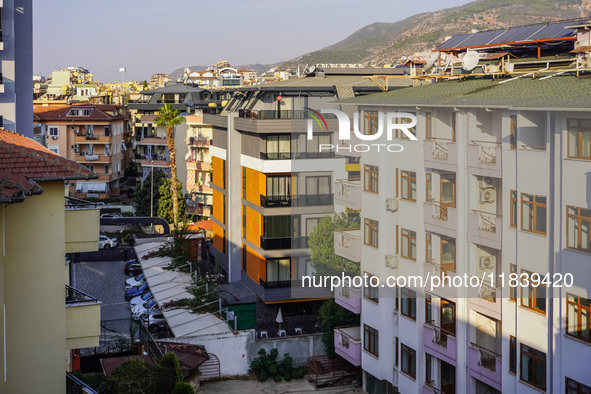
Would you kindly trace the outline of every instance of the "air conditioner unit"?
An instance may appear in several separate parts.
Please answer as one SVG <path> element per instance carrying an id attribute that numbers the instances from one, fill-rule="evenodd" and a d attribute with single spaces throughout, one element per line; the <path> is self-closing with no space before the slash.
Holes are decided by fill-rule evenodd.
<path id="1" fill-rule="evenodd" d="M 480 189 L 484 190 L 487 189 L 493 189 L 494 187 L 493 182 L 493 178 L 491 177 L 480 177 L 479 184 Z"/>
<path id="2" fill-rule="evenodd" d="M 481 270 L 493 269 L 495 267 L 496 261 L 496 257 L 494 256 L 483 256 L 479 258 L 479 265 Z"/>
<path id="3" fill-rule="evenodd" d="M 488 189 L 484 190 L 480 190 L 480 203 L 494 203 L 496 199 L 496 191 L 493 189 Z"/>
<path id="4" fill-rule="evenodd" d="M 58 136 L 57 135 L 53 135 L 52 137 L 51 135 L 52 140 L 57 140 L 58 138 Z"/>
<path id="5" fill-rule="evenodd" d="M 398 199 L 394 198 L 386 198 L 386 210 L 392 212 L 397 212 L 398 210 Z"/>
<path id="6" fill-rule="evenodd" d="M 396 255 L 386 254 L 385 257 L 385 263 L 386 267 L 388 267 L 394 269 L 398 268 L 399 257 Z"/>

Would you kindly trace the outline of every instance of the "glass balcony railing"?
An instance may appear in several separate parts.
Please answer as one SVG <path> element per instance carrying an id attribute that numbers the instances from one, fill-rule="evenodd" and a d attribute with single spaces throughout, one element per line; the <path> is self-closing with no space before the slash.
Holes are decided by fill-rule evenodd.
<path id="1" fill-rule="evenodd" d="M 295 196 L 289 195 L 274 195 L 268 196 L 260 195 L 260 205 L 265 208 L 284 207 L 307 206 L 316 206 L 333 205 L 334 201 L 334 196 L 331 192 L 330 194 L 318 194 L 296 195 Z"/>
<path id="2" fill-rule="evenodd" d="M 267 238 L 262 235 L 260 239 L 261 243 L 261 248 L 265 250 L 295 249 L 300 249 L 308 247 L 308 237 L 287 237 Z"/>
<path id="3" fill-rule="evenodd" d="M 290 160 L 313 159 L 322 159 L 333 158 L 337 157 L 335 152 L 261 152 L 259 157 L 263 160 Z"/>

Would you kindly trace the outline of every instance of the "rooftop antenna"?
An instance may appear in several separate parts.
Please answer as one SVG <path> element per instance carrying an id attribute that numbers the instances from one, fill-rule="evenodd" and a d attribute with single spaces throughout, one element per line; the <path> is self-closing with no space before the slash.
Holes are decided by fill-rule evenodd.
<path id="1" fill-rule="evenodd" d="M 469 74 L 478 65 L 480 59 L 479 56 L 478 52 L 474 51 L 468 51 L 462 60 L 462 70 Z"/>

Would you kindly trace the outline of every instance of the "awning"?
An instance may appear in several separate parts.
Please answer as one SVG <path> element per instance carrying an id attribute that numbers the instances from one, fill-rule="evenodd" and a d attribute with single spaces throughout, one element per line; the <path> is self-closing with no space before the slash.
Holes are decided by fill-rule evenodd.
<path id="1" fill-rule="evenodd" d="M 86 193 L 90 192 L 91 193 L 93 192 L 106 193 L 108 189 L 107 184 L 106 182 L 76 182 L 76 191 L 79 193 Z"/>

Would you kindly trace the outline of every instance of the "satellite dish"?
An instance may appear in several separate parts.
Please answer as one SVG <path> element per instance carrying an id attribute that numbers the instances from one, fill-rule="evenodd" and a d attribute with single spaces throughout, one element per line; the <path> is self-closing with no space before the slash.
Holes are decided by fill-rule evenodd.
<path id="1" fill-rule="evenodd" d="M 448 70 L 451 64 L 453 56 L 452 54 L 447 54 L 447 59 L 446 57 L 445 65 L 441 66 L 438 68 L 438 72 L 442 73 Z"/>
<path id="2" fill-rule="evenodd" d="M 316 67 L 317 66 L 313 65 L 309 68 L 309 73 L 312 74 L 316 71 Z"/>
<path id="3" fill-rule="evenodd" d="M 425 66 L 425 72 L 427 72 L 432 69 L 435 63 L 439 58 L 440 54 L 440 52 L 434 52 L 430 57 L 427 62 Z"/>
<path id="4" fill-rule="evenodd" d="M 463 70 L 469 72 L 471 71 L 477 66 L 480 59 L 478 53 L 475 51 L 468 51 L 462 60 L 462 66 Z"/>

